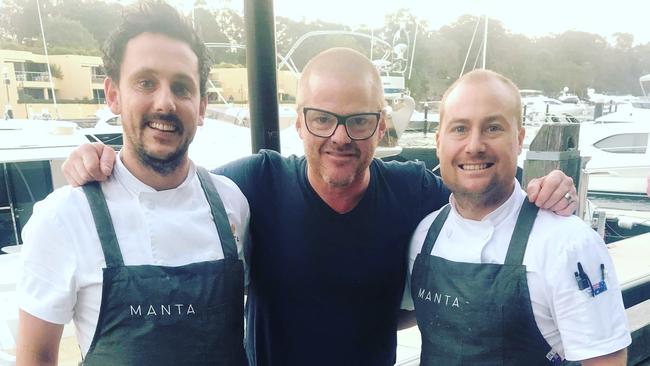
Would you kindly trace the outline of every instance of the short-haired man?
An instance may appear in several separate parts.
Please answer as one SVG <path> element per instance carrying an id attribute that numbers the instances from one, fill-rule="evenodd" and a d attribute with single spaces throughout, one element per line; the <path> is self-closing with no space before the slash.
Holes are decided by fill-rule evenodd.
<path id="1" fill-rule="evenodd" d="M 295 125 L 304 144 L 305 156 L 285 158 L 273 151 L 265 151 L 229 164 L 217 170 L 235 181 L 250 202 L 252 246 L 247 311 L 247 350 L 251 363 L 258 365 L 394 365 L 398 316 L 406 268 L 407 245 L 413 231 L 423 216 L 447 202 L 449 193 L 439 180 L 420 163 L 386 163 L 372 157 L 385 131 L 383 87 L 377 69 L 364 55 L 351 49 L 333 48 L 318 54 L 304 68 L 299 84 L 297 99 L 298 118 Z M 65 169 L 70 182 L 83 182 L 90 176 L 101 180 L 110 170 L 112 151 L 101 155 L 102 164 L 107 164 L 108 171 L 100 172 L 96 148 L 102 151 L 100 146 L 86 145 L 73 154 Z M 565 213 L 571 213 L 575 206 L 562 197 L 568 192 L 576 196 L 572 181 L 561 174 L 554 174 L 531 185 L 538 202 Z"/>
<path id="2" fill-rule="evenodd" d="M 424 218 L 413 235 L 410 252 L 410 292 L 405 293 L 404 308 L 414 308 L 422 337 L 421 365 L 533 365 L 556 364 L 562 359 L 581 361 L 586 365 L 625 365 L 626 350 L 631 341 L 618 283 L 605 245 L 595 232 L 577 217 L 560 217 L 529 203 L 515 178 L 517 156 L 521 151 L 525 131 L 521 124 L 521 103 L 518 90 L 510 80 L 492 71 L 476 70 L 465 75 L 450 87 L 443 97 L 440 116 L 441 123 L 436 139 L 443 180 L 452 192 L 449 204 Z"/>
<path id="3" fill-rule="evenodd" d="M 136 4 L 124 14 L 123 22 L 109 38 L 104 49 L 104 63 L 108 76 L 104 84 L 108 104 L 113 112 L 122 116 L 125 140 L 112 177 L 101 184 L 93 183 L 81 188 L 64 187 L 55 191 L 37 206 L 24 231 L 24 273 L 18 290 L 20 307 L 17 358 L 18 365 L 56 365 L 63 324 L 73 320 L 85 365 L 245 365 L 246 361 L 243 345 L 243 301 L 244 269 L 240 254 L 247 237 L 249 208 L 245 197 L 232 181 L 194 166 L 188 158 L 187 149 L 204 117 L 207 100 L 205 86 L 209 69 L 205 46 L 186 19 L 165 2 L 153 1 Z"/>

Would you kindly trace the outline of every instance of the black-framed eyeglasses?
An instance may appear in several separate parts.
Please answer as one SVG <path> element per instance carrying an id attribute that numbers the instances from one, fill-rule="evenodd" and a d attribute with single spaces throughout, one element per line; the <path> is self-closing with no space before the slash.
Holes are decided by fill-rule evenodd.
<path id="1" fill-rule="evenodd" d="M 315 108 L 304 107 L 303 110 L 305 124 L 309 132 L 317 137 L 327 138 L 331 137 L 335 132 L 339 125 L 344 125 L 347 134 L 351 140 L 365 140 L 373 136 L 379 124 L 381 112 L 371 112 L 346 115 L 340 115 L 327 111 Z"/>

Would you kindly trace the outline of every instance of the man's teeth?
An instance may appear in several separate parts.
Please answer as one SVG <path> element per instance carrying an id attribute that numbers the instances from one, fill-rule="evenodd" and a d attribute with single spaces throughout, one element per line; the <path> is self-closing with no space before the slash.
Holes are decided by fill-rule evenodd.
<path id="1" fill-rule="evenodd" d="M 492 164 L 484 163 L 482 164 L 465 164 L 461 165 L 461 168 L 464 170 L 480 170 L 488 168 L 489 164 L 490 165 Z"/>
<path id="2" fill-rule="evenodd" d="M 173 131 L 175 130 L 175 126 L 172 124 L 160 122 L 149 122 L 149 126 L 152 128 L 163 131 Z"/>

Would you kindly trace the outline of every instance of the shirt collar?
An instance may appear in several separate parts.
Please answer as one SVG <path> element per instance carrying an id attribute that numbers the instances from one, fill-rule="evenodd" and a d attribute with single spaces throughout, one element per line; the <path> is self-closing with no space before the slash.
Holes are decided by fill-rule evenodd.
<path id="1" fill-rule="evenodd" d="M 453 197 L 453 192 L 450 196 L 449 200 L 451 207 L 450 215 L 455 219 L 460 221 L 469 223 L 472 222 L 482 222 L 496 227 L 498 224 L 506 221 L 513 212 L 518 212 L 518 210 L 526 196 L 525 192 L 521 188 L 520 190 L 521 185 L 515 177 L 514 182 L 514 187 L 513 191 L 507 200 L 494 210 L 487 215 L 480 221 L 472 220 L 462 217 L 456 208 L 455 201 Z"/>
<path id="2" fill-rule="evenodd" d="M 124 164 L 121 159 L 121 151 L 117 157 L 113 172 L 113 175 L 118 182 L 128 191 L 136 195 L 143 193 L 154 193 L 158 191 L 144 183 L 132 174 Z M 178 187 L 165 191 L 170 191 L 179 190 L 187 186 L 196 174 L 196 168 L 193 162 L 190 159 L 190 165 L 187 176 L 183 182 Z"/>

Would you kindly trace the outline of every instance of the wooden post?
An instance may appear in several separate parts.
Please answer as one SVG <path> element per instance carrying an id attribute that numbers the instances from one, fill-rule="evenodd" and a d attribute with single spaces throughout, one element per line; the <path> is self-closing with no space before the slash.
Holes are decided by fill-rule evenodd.
<path id="1" fill-rule="evenodd" d="M 571 123 L 547 123 L 542 126 L 536 136 L 531 143 L 524 164 L 524 169 L 522 183 L 522 187 L 526 187 L 531 180 L 545 175 L 551 171 L 557 169 L 562 171 L 568 176 L 572 178 L 576 187 L 580 187 L 582 164 L 580 154 L 578 149 L 580 124 Z M 577 213 L 581 216 L 584 206 L 584 200 L 586 197 L 586 189 L 581 189 L 580 194 Z"/>
<path id="2" fill-rule="evenodd" d="M 595 120 L 603 115 L 603 103 L 601 102 L 595 104 L 594 115 L 593 119 Z"/>
<path id="3" fill-rule="evenodd" d="M 424 120 L 423 131 L 423 135 L 426 136 L 428 131 L 428 116 L 429 106 L 428 102 L 425 102 L 424 105 Z"/>

